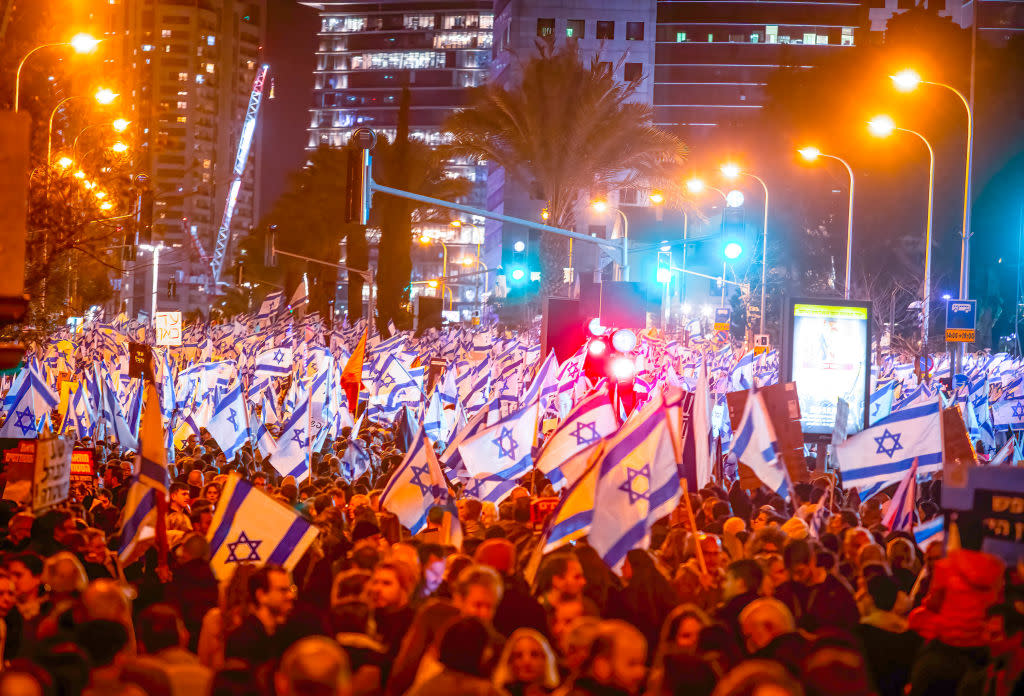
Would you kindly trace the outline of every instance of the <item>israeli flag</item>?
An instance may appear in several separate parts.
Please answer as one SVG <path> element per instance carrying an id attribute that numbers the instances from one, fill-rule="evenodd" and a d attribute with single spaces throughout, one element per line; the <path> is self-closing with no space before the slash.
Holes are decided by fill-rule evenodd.
<path id="1" fill-rule="evenodd" d="M 44 419 L 49 417 L 49 412 L 58 405 L 59 400 L 57 396 L 34 370 L 29 370 L 13 399 L 7 419 L 0 428 L 0 437 L 26 439 L 38 438 Z M 132 449 L 137 448 L 137 443 L 133 443 Z"/>
<path id="2" fill-rule="evenodd" d="M 898 411 L 873 426 L 850 437 L 835 450 L 844 485 L 848 488 L 857 487 L 862 499 L 866 499 L 882 488 L 901 479 L 917 459 L 918 474 L 923 475 L 941 470 L 942 462 L 941 408 L 937 398 L 933 397 L 930 403 Z"/>
<path id="3" fill-rule="evenodd" d="M 538 414 L 536 407 L 528 406 L 500 419 L 494 424 L 458 445 L 464 466 L 470 475 L 487 474 L 496 474 L 506 479 L 518 478 L 527 472 L 533 463 L 532 453 L 537 427 Z"/>
<path id="4" fill-rule="evenodd" d="M 577 404 L 558 428 L 549 435 L 537 459 L 537 468 L 548 477 L 556 491 L 567 485 L 571 485 L 583 471 L 567 471 L 565 467 L 573 462 L 574 455 L 586 449 L 617 430 L 618 425 L 608 392 L 603 390 L 587 397 Z"/>
<path id="5" fill-rule="evenodd" d="M 889 416 L 892 410 L 896 384 L 895 380 L 891 380 L 871 394 L 869 404 L 869 425 L 873 425 L 880 420 Z"/>
<path id="6" fill-rule="evenodd" d="M 913 527 L 916 500 L 917 496 L 917 461 L 915 460 L 903 478 L 889 505 L 881 523 L 890 531 L 910 531 Z"/>
<path id="7" fill-rule="evenodd" d="M 236 382 L 235 386 L 221 399 L 206 427 L 221 448 L 226 458 L 230 461 L 242 447 L 248 438 L 248 429 L 247 414 L 241 390 L 241 382 Z"/>
<path id="8" fill-rule="evenodd" d="M 1016 430 L 1024 429 L 1024 398 L 1007 398 L 1005 397 L 998 400 L 992 404 L 993 418 L 994 424 L 997 430 L 1005 430 L 1009 429 Z"/>
<path id="9" fill-rule="evenodd" d="M 279 565 L 291 571 L 306 552 L 319 533 L 316 527 L 291 508 L 282 505 L 244 479 L 237 472 L 232 472 L 225 485 L 207 536 L 210 544 L 210 566 L 218 580 L 226 581 L 240 564 Z"/>
<path id="10" fill-rule="evenodd" d="M 293 362 L 292 348 L 285 346 L 281 346 L 262 352 L 255 357 L 254 371 L 257 377 L 277 377 L 287 375 L 291 373 Z"/>
<path id="11" fill-rule="evenodd" d="M 380 499 L 380 506 L 396 515 L 403 526 L 407 527 L 414 536 L 425 527 L 428 511 L 432 506 L 444 504 L 448 494 L 447 484 L 434 452 L 421 427 L 416 437 L 414 445 L 394 472 Z"/>
<path id="12" fill-rule="evenodd" d="M 784 463 L 780 457 L 775 431 L 760 392 L 753 392 L 747 398 L 739 424 L 731 442 L 730 453 L 735 454 L 739 462 L 749 467 L 762 483 L 785 498 L 788 491 L 788 476 Z"/>
<path id="13" fill-rule="evenodd" d="M 277 441 L 277 445 L 271 457 L 271 463 L 281 476 L 294 476 L 297 484 L 308 478 L 310 463 L 309 400 L 307 394 L 282 427 L 281 434 Z"/>
<path id="14" fill-rule="evenodd" d="M 536 376 L 522 400 L 524 406 L 540 401 L 542 406 L 546 406 L 548 399 L 556 393 L 558 386 L 557 376 L 559 369 L 558 363 L 553 348 L 538 371 Z"/>

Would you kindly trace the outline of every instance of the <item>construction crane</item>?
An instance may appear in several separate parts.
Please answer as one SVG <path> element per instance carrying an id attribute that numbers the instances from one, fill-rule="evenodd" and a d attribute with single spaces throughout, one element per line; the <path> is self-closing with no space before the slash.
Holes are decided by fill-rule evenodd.
<path id="1" fill-rule="evenodd" d="M 230 227 L 251 145 L 269 66 L 265 64 L 260 66 L 255 77 L 246 114 L 244 120 L 234 165 L 232 178 L 215 244 L 213 255 L 210 259 L 211 279 L 211 288 L 216 288 L 222 268 L 230 239 Z M 202 249 L 195 238 L 198 247 Z"/>

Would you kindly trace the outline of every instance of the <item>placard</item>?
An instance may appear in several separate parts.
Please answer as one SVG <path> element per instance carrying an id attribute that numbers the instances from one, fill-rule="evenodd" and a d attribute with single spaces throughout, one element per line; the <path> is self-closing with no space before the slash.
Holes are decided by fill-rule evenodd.
<path id="1" fill-rule="evenodd" d="M 544 497 L 534 499 L 530 505 L 530 515 L 531 523 L 535 532 L 541 531 L 547 519 L 558 506 L 560 499 L 556 497 Z"/>
<path id="2" fill-rule="evenodd" d="M 129 377 L 134 378 L 143 378 L 145 373 L 145 367 L 150 355 L 150 347 L 142 343 L 130 342 L 129 346 L 128 367 Z"/>
<path id="3" fill-rule="evenodd" d="M 726 331 L 730 330 L 731 324 L 731 307 L 719 307 L 715 308 L 714 319 L 714 331 Z"/>
<path id="4" fill-rule="evenodd" d="M 182 320 L 180 311 L 155 312 L 156 346 L 181 346 L 182 342 Z"/>
<path id="5" fill-rule="evenodd" d="M 870 379 L 870 352 L 871 346 L 870 313 L 871 303 L 842 300 L 821 300 L 790 298 L 787 307 L 783 362 L 785 379 L 796 383 L 802 417 L 803 433 L 831 436 L 836 422 L 837 397 L 845 400 L 850 408 L 846 434 L 852 434 L 866 427 L 867 409 Z"/>
<path id="6" fill-rule="evenodd" d="M 34 512 L 43 511 L 66 500 L 69 494 L 72 447 L 68 441 L 58 437 L 40 438 L 37 442 L 33 482 L 32 507 Z"/>
<path id="7" fill-rule="evenodd" d="M 88 492 L 93 492 L 96 484 L 94 461 L 94 453 L 92 449 L 76 448 L 72 452 L 70 474 L 70 479 L 72 490 L 82 487 Z"/>

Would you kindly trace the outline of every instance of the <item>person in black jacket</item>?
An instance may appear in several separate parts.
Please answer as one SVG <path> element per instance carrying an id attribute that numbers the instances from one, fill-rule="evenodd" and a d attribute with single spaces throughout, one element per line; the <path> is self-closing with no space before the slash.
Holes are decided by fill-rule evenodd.
<path id="1" fill-rule="evenodd" d="M 733 562 L 727 567 L 723 584 L 723 593 L 724 601 L 719 606 L 715 614 L 717 620 L 723 622 L 739 634 L 740 630 L 739 621 L 740 615 L 746 607 L 760 597 L 759 591 L 764 579 L 764 572 L 759 563 L 749 559 L 743 559 Z"/>
<path id="2" fill-rule="evenodd" d="M 610 598 L 604 615 L 610 619 L 621 619 L 632 624 L 643 633 L 649 645 L 658 645 L 661 626 L 665 618 L 678 604 L 675 592 L 667 580 L 657 568 L 649 553 L 641 548 L 628 551 L 623 565 L 622 574 L 627 586 Z"/>

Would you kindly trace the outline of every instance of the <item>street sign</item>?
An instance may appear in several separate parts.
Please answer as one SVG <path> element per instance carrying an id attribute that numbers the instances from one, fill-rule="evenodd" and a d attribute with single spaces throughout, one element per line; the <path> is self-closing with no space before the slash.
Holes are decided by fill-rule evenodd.
<path id="1" fill-rule="evenodd" d="M 947 301 L 946 314 L 946 342 L 974 342 L 976 338 L 976 300 L 963 300 L 951 299 Z"/>
<path id="2" fill-rule="evenodd" d="M 714 331 L 729 331 L 731 324 L 731 308 L 727 307 L 719 307 L 715 309 L 714 324 Z"/>
<path id="3" fill-rule="evenodd" d="M 181 346 L 181 336 L 182 320 L 180 311 L 155 312 L 156 341 L 155 345 L 160 346 Z"/>
<path id="4" fill-rule="evenodd" d="M 770 338 L 768 334 L 756 334 L 754 338 L 753 347 L 755 357 L 767 352 L 770 350 Z"/>

